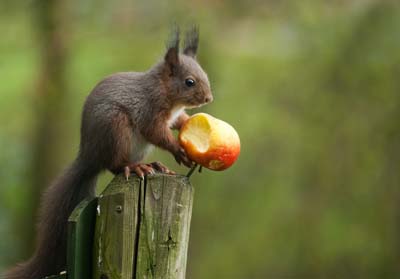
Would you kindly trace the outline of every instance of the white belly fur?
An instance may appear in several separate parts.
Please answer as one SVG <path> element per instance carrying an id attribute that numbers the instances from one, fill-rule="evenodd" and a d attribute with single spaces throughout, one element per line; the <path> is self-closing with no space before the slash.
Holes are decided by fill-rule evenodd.
<path id="1" fill-rule="evenodd" d="M 183 106 L 179 106 L 177 107 L 173 109 L 172 108 L 170 119 L 168 121 L 168 126 L 171 127 L 175 122 L 180 115 L 184 110 L 184 107 Z"/>
<path id="2" fill-rule="evenodd" d="M 133 134 L 132 153 L 130 157 L 132 163 L 137 163 L 141 162 L 153 149 L 155 145 L 151 144 L 145 140 L 143 136 L 137 131 L 133 131 Z M 177 107 L 177 108 L 172 109 L 170 118 L 167 122 L 169 127 L 171 127 L 175 122 L 184 109 L 184 107 Z"/>
<path id="3" fill-rule="evenodd" d="M 146 141 L 140 133 L 134 131 L 133 133 L 132 150 L 131 157 L 130 155 L 131 162 L 135 163 L 139 163 L 140 162 L 151 152 L 154 147 L 155 146 Z"/>

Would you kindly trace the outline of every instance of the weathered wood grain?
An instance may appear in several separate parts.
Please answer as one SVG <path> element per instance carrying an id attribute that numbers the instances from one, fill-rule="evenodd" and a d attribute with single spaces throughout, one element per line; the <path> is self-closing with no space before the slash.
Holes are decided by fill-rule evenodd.
<path id="1" fill-rule="evenodd" d="M 136 273 L 136 278 L 185 278 L 187 254 L 192 206 L 193 193 L 193 189 L 186 177 L 182 176 L 149 176 L 144 186 L 144 194 L 142 195 L 140 229 L 139 236 L 138 253 Z"/>
<path id="2" fill-rule="evenodd" d="M 100 195 L 97 208 L 97 216 L 94 240 L 93 263 L 93 278 L 114 278 L 133 278 L 133 267 L 135 251 L 137 220 L 138 214 L 139 194 L 141 181 L 137 178 L 132 176 L 128 183 L 123 176 L 116 176 L 101 195 Z"/>
<path id="3" fill-rule="evenodd" d="M 99 198 L 98 202 L 94 250 L 93 270 L 94 278 L 108 279 L 127 278 L 147 278 L 180 279 L 185 278 L 186 265 L 192 205 L 194 190 L 186 176 L 157 174 L 147 177 L 143 182 L 133 175 L 127 183 L 123 176 L 116 176 Z"/>

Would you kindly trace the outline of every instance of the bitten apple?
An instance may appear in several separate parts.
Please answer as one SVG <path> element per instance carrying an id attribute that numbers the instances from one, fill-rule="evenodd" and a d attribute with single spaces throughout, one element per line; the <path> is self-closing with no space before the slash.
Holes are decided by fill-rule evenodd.
<path id="1" fill-rule="evenodd" d="M 234 163 L 238 157 L 240 152 L 240 140 L 238 134 L 232 126 L 225 122 L 205 113 L 197 113 L 189 118 L 184 124 L 180 130 L 179 135 L 179 141 L 181 145 L 185 150 L 189 158 L 202 166 L 212 170 L 218 170 L 218 171 L 226 169 Z"/>

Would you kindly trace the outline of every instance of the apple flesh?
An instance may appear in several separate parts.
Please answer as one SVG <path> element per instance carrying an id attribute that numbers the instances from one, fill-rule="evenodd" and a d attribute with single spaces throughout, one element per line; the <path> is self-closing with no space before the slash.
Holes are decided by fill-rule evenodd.
<path id="1" fill-rule="evenodd" d="M 178 138 L 181 145 L 185 150 L 189 158 L 202 166 L 212 170 L 218 170 L 218 171 L 226 169 L 234 163 L 238 157 L 240 152 L 240 140 L 238 134 L 232 126 L 225 122 L 205 113 L 197 113 L 189 118 L 184 124 L 180 130 Z"/>

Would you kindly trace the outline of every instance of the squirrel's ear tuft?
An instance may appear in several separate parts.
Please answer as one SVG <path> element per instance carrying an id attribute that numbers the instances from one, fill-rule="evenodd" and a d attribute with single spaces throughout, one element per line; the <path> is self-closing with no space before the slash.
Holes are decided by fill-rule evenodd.
<path id="1" fill-rule="evenodd" d="M 166 63 L 170 66 L 171 70 L 179 64 L 179 53 L 180 35 L 180 31 L 178 25 L 174 25 L 171 30 L 171 33 L 168 40 L 166 44 L 167 51 L 164 58 Z"/>
<path id="2" fill-rule="evenodd" d="M 184 48 L 184 49 L 183 53 L 188 56 L 195 58 L 197 52 L 199 40 L 199 28 L 197 25 L 193 25 L 192 27 L 188 29 L 185 35 Z"/>

